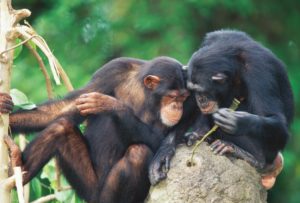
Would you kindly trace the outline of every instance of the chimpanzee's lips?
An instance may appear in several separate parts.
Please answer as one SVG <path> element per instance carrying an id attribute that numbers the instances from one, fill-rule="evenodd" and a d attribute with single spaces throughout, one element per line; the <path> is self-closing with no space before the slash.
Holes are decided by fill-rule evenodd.
<path id="1" fill-rule="evenodd" d="M 208 101 L 204 102 L 203 103 L 201 102 L 199 106 L 202 113 L 205 114 L 210 114 L 216 112 L 218 108 L 217 102 L 213 101 Z"/>

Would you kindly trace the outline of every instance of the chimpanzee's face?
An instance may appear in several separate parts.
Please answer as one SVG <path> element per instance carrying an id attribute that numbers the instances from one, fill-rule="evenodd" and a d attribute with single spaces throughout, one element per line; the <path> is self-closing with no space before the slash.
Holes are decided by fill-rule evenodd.
<path id="1" fill-rule="evenodd" d="M 185 89 L 179 89 L 175 90 L 167 91 L 165 95 L 162 97 L 160 107 L 160 118 L 163 124 L 169 127 L 171 127 L 177 124 L 180 120 L 182 116 L 183 112 L 183 104 L 186 99 L 189 95 L 189 92 Z"/>
<path id="2" fill-rule="evenodd" d="M 217 111 L 221 107 L 225 107 L 228 103 L 229 99 L 232 100 L 230 95 L 232 95 L 232 82 L 233 84 L 232 75 L 232 70 L 229 64 L 224 63 L 224 60 L 220 59 L 208 60 L 208 58 L 192 57 L 189 63 L 188 72 L 188 78 L 187 85 L 188 89 L 194 91 L 197 103 L 198 106 L 203 114 L 211 114 Z"/>
<path id="3" fill-rule="evenodd" d="M 152 100 L 148 103 L 148 107 L 153 107 L 152 111 L 154 114 L 156 107 L 159 112 L 159 117 L 163 125 L 167 127 L 171 127 L 177 124 L 180 120 L 183 114 L 183 104 L 186 99 L 189 95 L 189 92 L 186 87 L 184 76 L 182 69 L 182 64 L 172 59 L 164 57 L 161 57 L 156 60 L 152 62 L 147 75 L 144 76 L 143 81 L 146 88 L 148 93 L 147 98 Z"/>

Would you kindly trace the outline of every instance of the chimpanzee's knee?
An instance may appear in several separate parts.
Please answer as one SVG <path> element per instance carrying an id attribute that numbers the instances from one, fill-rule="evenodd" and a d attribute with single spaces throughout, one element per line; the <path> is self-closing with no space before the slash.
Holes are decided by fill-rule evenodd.
<path id="1" fill-rule="evenodd" d="M 66 117 L 62 117 L 57 119 L 56 119 L 48 126 L 46 130 L 51 130 L 55 131 L 55 134 L 62 134 L 67 135 L 73 132 L 74 132 L 75 127 L 74 122 L 69 119 Z"/>
<path id="2" fill-rule="evenodd" d="M 134 144 L 136 145 L 131 145 L 128 149 L 125 156 L 126 156 L 128 162 L 133 166 L 140 167 L 143 165 L 148 165 L 153 156 L 153 153 L 149 147 L 143 144 Z"/>

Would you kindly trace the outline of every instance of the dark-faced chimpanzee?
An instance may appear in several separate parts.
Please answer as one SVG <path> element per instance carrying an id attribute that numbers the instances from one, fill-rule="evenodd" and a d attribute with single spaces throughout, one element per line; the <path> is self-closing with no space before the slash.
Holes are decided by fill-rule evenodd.
<path id="1" fill-rule="evenodd" d="M 183 102 L 189 94 L 185 87 L 184 76 L 182 72 L 182 65 L 176 60 L 166 57 L 159 57 L 149 61 L 127 58 L 121 58 L 113 60 L 105 65 L 95 73 L 91 81 L 83 88 L 72 92 L 61 100 L 47 102 L 30 111 L 19 111 L 10 115 L 10 126 L 13 132 L 28 131 L 42 131 L 26 148 L 17 162 L 22 162 L 23 170 L 28 172 L 24 174 L 24 183 L 28 182 L 46 163 L 51 157 L 56 156 L 64 174 L 79 195 L 88 202 L 142 202 L 149 190 L 148 169 L 149 162 L 169 129 L 180 121 L 183 111 Z M 7 96 L 2 94 L 0 106 L 5 108 L 0 110 L 6 113 L 12 105 Z M 87 124 L 83 137 L 77 126 L 87 117 Z M 13 145 L 8 141 L 8 145 L 13 149 Z"/>
<path id="2" fill-rule="evenodd" d="M 273 181 L 281 167 L 282 163 L 279 163 L 282 159 L 279 153 L 285 146 L 289 137 L 288 128 L 292 120 L 294 108 L 293 97 L 290 85 L 284 65 L 272 52 L 253 40 L 246 34 L 240 31 L 223 30 L 212 32 L 207 34 L 200 49 L 194 53 L 189 62 L 188 67 L 188 79 L 187 84 L 188 88 L 194 92 L 196 103 L 201 112 L 198 116 L 197 120 L 193 126 L 192 132 L 186 134 L 189 145 L 206 133 L 215 123 L 220 127 L 210 139 L 212 150 L 218 154 L 231 154 L 236 157 L 244 159 L 254 166 L 263 173 L 267 173 L 272 174 Z M 150 177 L 153 184 L 166 176 L 161 169 L 168 154 L 164 156 L 163 153 L 157 153 L 150 170 Z M 228 109 L 233 101 L 235 97 L 241 102 L 236 112 Z M 191 111 L 190 115 L 195 115 L 195 110 L 188 107 L 187 111 Z M 272 186 L 266 183 L 265 188 Z M 186 118 L 182 118 L 182 122 L 186 122 Z M 190 106 L 195 109 L 195 104 Z M 164 146 L 162 151 L 167 151 Z"/>

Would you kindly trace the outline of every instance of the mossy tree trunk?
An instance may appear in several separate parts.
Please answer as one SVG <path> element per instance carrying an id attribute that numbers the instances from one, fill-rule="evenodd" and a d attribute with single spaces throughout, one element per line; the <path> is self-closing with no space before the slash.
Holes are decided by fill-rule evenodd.
<path id="1" fill-rule="evenodd" d="M 15 44 L 16 35 L 13 29 L 18 22 L 22 19 L 30 15 L 29 11 L 24 9 L 22 10 L 13 10 L 11 4 L 11 0 L 0 0 L 0 92 L 9 93 L 10 87 L 11 70 L 13 61 L 13 51 L 5 51 Z M 9 114 L 2 114 L 0 117 L 0 182 L 8 178 L 8 151 L 3 139 L 4 135 L 8 135 L 9 118 Z M 4 187 L 0 187 L 0 196 L 1 202 L 6 203 L 10 203 L 10 190 Z"/>

